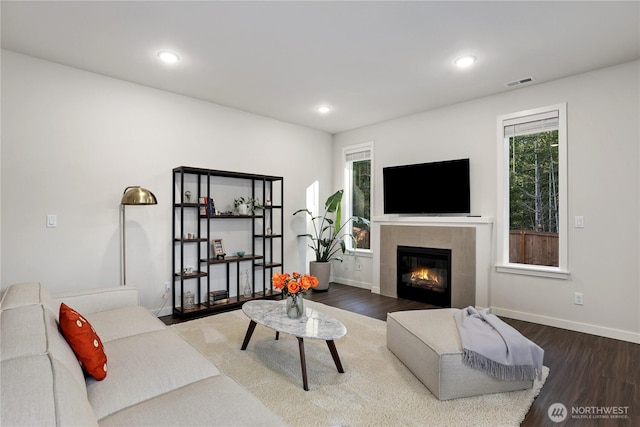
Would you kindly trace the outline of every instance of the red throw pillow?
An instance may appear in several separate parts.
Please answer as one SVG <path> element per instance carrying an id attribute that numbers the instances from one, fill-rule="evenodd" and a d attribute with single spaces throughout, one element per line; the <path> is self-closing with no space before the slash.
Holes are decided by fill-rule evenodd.
<path id="1" fill-rule="evenodd" d="M 102 380 L 106 377 L 107 371 L 107 359 L 102 342 L 89 322 L 80 314 L 63 303 L 60 305 L 59 318 L 59 323 L 62 334 L 74 352 L 84 370 L 98 381 Z"/>

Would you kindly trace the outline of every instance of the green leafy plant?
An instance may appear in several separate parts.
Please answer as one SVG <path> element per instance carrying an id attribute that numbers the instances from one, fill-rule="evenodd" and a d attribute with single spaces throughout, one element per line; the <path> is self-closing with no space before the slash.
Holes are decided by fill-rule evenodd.
<path id="1" fill-rule="evenodd" d="M 345 239 L 350 238 L 355 248 L 356 242 L 352 234 L 342 231 L 349 221 L 341 224 L 341 202 L 343 194 L 342 189 L 329 196 L 325 203 L 325 213 L 321 216 L 314 216 L 312 212 L 307 209 L 301 209 L 293 213 L 293 216 L 303 212 L 310 216 L 314 229 L 314 234 L 301 234 L 297 237 L 308 237 L 312 243 L 308 246 L 313 249 L 316 257 L 316 261 L 323 262 L 334 260 L 344 261 L 341 257 L 336 255 L 338 252 L 345 253 L 346 249 Z"/>
<path id="2" fill-rule="evenodd" d="M 263 207 L 259 201 L 258 199 L 255 199 L 251 197 L 240 197 L 236 199 L 234 199 L 234 208 L 237 212 L 239 206 L 245 203 L 248 207 L 249 211 L 253 213 L 256 209 L 260 209 Z"/>

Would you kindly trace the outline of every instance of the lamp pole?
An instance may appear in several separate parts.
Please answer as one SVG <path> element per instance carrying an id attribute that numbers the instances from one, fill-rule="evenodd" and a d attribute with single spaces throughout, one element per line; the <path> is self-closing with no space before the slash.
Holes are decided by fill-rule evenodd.
<path id="1" fill-rule="evenodd" d="M 157 205 L 157 200 L 154 194 L 150 191 L 139 186 L 131 186 L 125 188 L 120 204 L 121 206 L 121 256 L 121 285 L 126 285 L 126 234 L 125 209 L 126 205 Z"/>
<path id="2" fill-rule="evenodd" d="M 121 251 L 121 285 L 126 285 L 126 232 L 125 227 L 126 229 L 125 214 L 125 205 L 121 203 L 121 219 L 122 223 L 121 230 L 121 246 L 122 244 Z"/>

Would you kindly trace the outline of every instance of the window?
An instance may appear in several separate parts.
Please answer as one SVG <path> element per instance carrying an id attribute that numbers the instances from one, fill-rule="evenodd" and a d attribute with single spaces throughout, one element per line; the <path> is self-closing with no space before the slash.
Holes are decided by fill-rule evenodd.
<path id="1" fill-rule="evenodd" d="M 567 231 L 566 104 L 551 106 L 498 117 L 500 148 L 498 227 L 498 271 L 530 274 L 561 278 L 567 278 Z"/>
<path id="2" fill-rule="evenodd" d="M 372 164 L 373 142 L 344 148 L 344 179 L 343 216 L 351 219 L 348 228 L 354 237 L 356 245 L 348 238 L 345 242 L 349 250 L 370 251 L 371 190 L 372 176 Z"/>

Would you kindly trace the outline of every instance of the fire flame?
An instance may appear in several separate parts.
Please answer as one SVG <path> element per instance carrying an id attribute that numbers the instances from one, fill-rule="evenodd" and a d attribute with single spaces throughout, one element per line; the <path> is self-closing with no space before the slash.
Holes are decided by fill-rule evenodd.
<path id="1" fill-rule="evenodd" d="M 424 280 L 425 281 L 429 281 L 435 283 L 439 283 L 440 279 L 438 275 L 430 273 L 428 268 L 423 268 L 423 269 L 411 272 L 411 280 L 412 282 Z"/>

